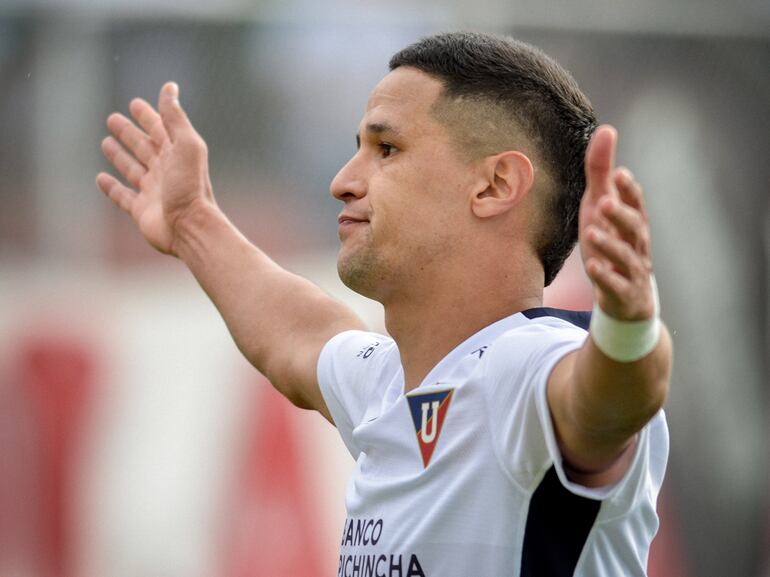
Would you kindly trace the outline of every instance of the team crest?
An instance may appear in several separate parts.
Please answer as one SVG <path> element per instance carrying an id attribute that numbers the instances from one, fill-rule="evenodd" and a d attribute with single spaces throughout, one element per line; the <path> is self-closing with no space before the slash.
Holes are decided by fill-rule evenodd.
<path id="1" fill-rule="evenodd" d="M 443 391 L 412 395 L 407 397 L 411 414 L 415 428 L 418 442 L 424 466 L 426 469 L 430 461 L 442 429 L 443 425 L 453 394 L 453 389 Z"/>

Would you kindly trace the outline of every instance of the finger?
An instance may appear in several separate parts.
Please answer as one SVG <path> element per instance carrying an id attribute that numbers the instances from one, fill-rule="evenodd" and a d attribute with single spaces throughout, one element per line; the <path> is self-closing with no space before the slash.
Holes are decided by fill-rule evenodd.
<path id="1" fill-rule="evenodd" d="M 142 177 L 146 174 L 146 168 L 122 147 L 114 137 L 106 137 L 102 142 L 102 150 L 106 157 L 128 182 L 136 188 L 139 188 Z"/>
<path id="2" fill-rule="evenodd" d="M 638 254 L 628 243 L 621 239 L 614 237 L 595 227 L 591 227 L 587 232 L 587 241 L 594 254 L 599 254 L 619 272 L 629 278 L 636 276 L 649 275 L 647 259 L 642 255 Z"/>
<path id="3" fill-rule="evenodd" d="M 587 227 L 594 226 L 613 236 L 617 236 L 618 232 L 615 227 L 613 223 L 607 218 L 601 209 L 597 210 L 590 223 L 586 225 Z"/>
<path id="4" fill-rule="evenodd" d="M 586 152 L 585 166 L 587 194 L 597 197 L 602 195 L 611 190 L 612 183 L 611 178 L 614 162 L 617 133 L 611 125 L 602 125 L 597 129 L 592 137 Z"/>
<path id="5" fill-rule="evenodd" d="M 585 268 L 586 272 L 593 284 L 597 286 L 606 295 L 622 300 L 623 295 L 627 294 L 632 287 L 632 283 L 626 278 L 615 270 L 607 263 L 602 263 L 599 259 L 592 257 L 586 263 Z"/>
<path id="6" fill-rule="evenodd" d="M 127 150 L 146 167 L 149 166 L 150 161 L 157 153 L 155 146 L 148 135 L 134 125 L 131 121 L 121 114 L 115 113 L 108 117 L 107 122 L 107 126 L 113 134 Z"/>
<path id="7" fill-rule="evenodd" d="M 179 92 L 177 84 L 173 82 L 168 82 L 162 87 L 159 98 L 159 106 L 160 116 L 166 131 L 173 142 L 186 135 L 194 130 L 185 112 L 182 108 L 178 98 Z"/>
<path id="8" fill-rule="evenodd" d="M 648 216 L 645 205 L 644 197 L 641 185 L 635 180 L 633 175 L 626 167 L 621 167 L 616 172 L 614 176 L 614 181 L 623 202 L 637 209 L 647 222 Z"/>
<path id="9" fill-rule="evenodd" d="M 155 145 L 159 147 L 168 139 L 168 136 L 160 116 L 156 110 L 147 102 L 140 98 L 135 98 L 130 102 L 129 109 L 132 116 L 137 122 L 144 132 L 149 135 Z"/>
<path id="10" fill-rule="evenodd" d="M 97 176 L 96 183 L 99 189 L 124 211 L 131 214 L 133 206 L 137 193 L 133 190 L 120 183 L 116 178 L 109 174 L 101 172 Z"/>
<path id="11" fill-rule="evenodd" d="M 605 197 L 600 204 L 602 215 L 612 226 L 616 234 L 640 253 L 646 255 L 649 242 L 649 234 L 646 221 L 643 215 L 636 209 L 612 197 Z"/>

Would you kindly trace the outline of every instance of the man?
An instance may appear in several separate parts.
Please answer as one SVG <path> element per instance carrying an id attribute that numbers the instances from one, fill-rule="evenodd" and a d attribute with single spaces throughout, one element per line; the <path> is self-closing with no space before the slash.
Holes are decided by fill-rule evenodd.
<path id="1" fill-rule="evenodd" d="M 389 337 L 368 333 L 353 313 L 305 280 L 280 268 L 236 231 L 217 207 L 208 175 L 206 146 L 181 109 L 175 83 L 163 86 L 157 110 L 138 99 L 129 106 L 136 124 L 120 114 L 110 115 L 103 151 L 128 184 L 103 173 L 96 178 L 99 188 L 131 216 L 152 247 L 183 259 L 218 308 L 242 352 L 294 405 L 319 411 L 336 427 L 358 464 L 347 493 L 348 516 L 342 536 L 339 575 L 466 576 L 644 575 L 650 541 L 658 527 L 654 506 L 665 468 L 669 440 L 661 408 L 667 395 L 671 361 L 670 338 L 659 320 L 649 249 L 649 229 L 641 189 L 628 170 L 614 167 L 615 131 L 607 126 L 596 129 L 592 109 L 569 75 L 539 50 L 512 40 L 485 35 L 458 33 L 428 37 L 393 56 L 390 72 L 373 90 L 357 134 L 358 150 L 331 183 L 331 194 L 344 204 L 339 217 L 339 274 L 348 287 L 383 303 Z M 588 339 L 580 315 L 542 308 L 542 288 L 551 281 L 576 242 L 578 231 L 585 268 L 595 287 L 596 305 Z"/>

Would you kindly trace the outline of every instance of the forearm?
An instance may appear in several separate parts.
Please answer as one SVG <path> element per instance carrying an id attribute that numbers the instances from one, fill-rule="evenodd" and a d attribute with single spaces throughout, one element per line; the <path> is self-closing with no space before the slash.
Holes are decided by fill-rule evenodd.
<path id="1" fill-rule="evenodd" d="M 309 349 L 320 349 L 327 340 L 339 332 L 353 328 L 362 328 L 362 323 L 350 309 L 327 295 L 316 285 L 282 268 L 247 240 L 217 208 L 201 207 L 186 216 L 176 228 L 175 252 L 186 264 L 219 311 L 240 350 L 253 365 L 270 379 L 279 390 L 294 400 L 291 386 L 298 376 L 292 374 L 292 350 L 299 356 Z"/>
<path id="2" fill-rule="evenodd" d="M 632 362 L 619 362 L 610 358 L 598 348 L 590 336 L 575 357 L 565 416 L 580 434 L 572 436 L 572 446 L 566 449 L 571 455 L 579 455 L 579 462 L 575 464 L 586 469 L 600 468 L 619 456 L 645 424 L 652 418 L 663 405 L 668 393 L 672 356 L 671 340 L 666 329 L 662 327 L 659 340 L 652 352 L 640 359 Z"/>

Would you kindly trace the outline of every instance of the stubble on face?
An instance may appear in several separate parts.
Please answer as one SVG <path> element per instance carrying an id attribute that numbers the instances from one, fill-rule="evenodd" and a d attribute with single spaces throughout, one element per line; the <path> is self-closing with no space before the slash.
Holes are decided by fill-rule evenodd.
<path id="1" fill-rule="evenodd" d="M 338 255 L 337 268 L 339 276 L 345 286 L 364 296 L 375 298 L 377 286 L 382 286 L 382 282 L 386 276 L 386 265 L 375 249 L 371 233 L 367 226 L 367 230 L 358 231 L 364 238 L 359 240 L 359 246 L 355 248 L 341 249 Z"/>

